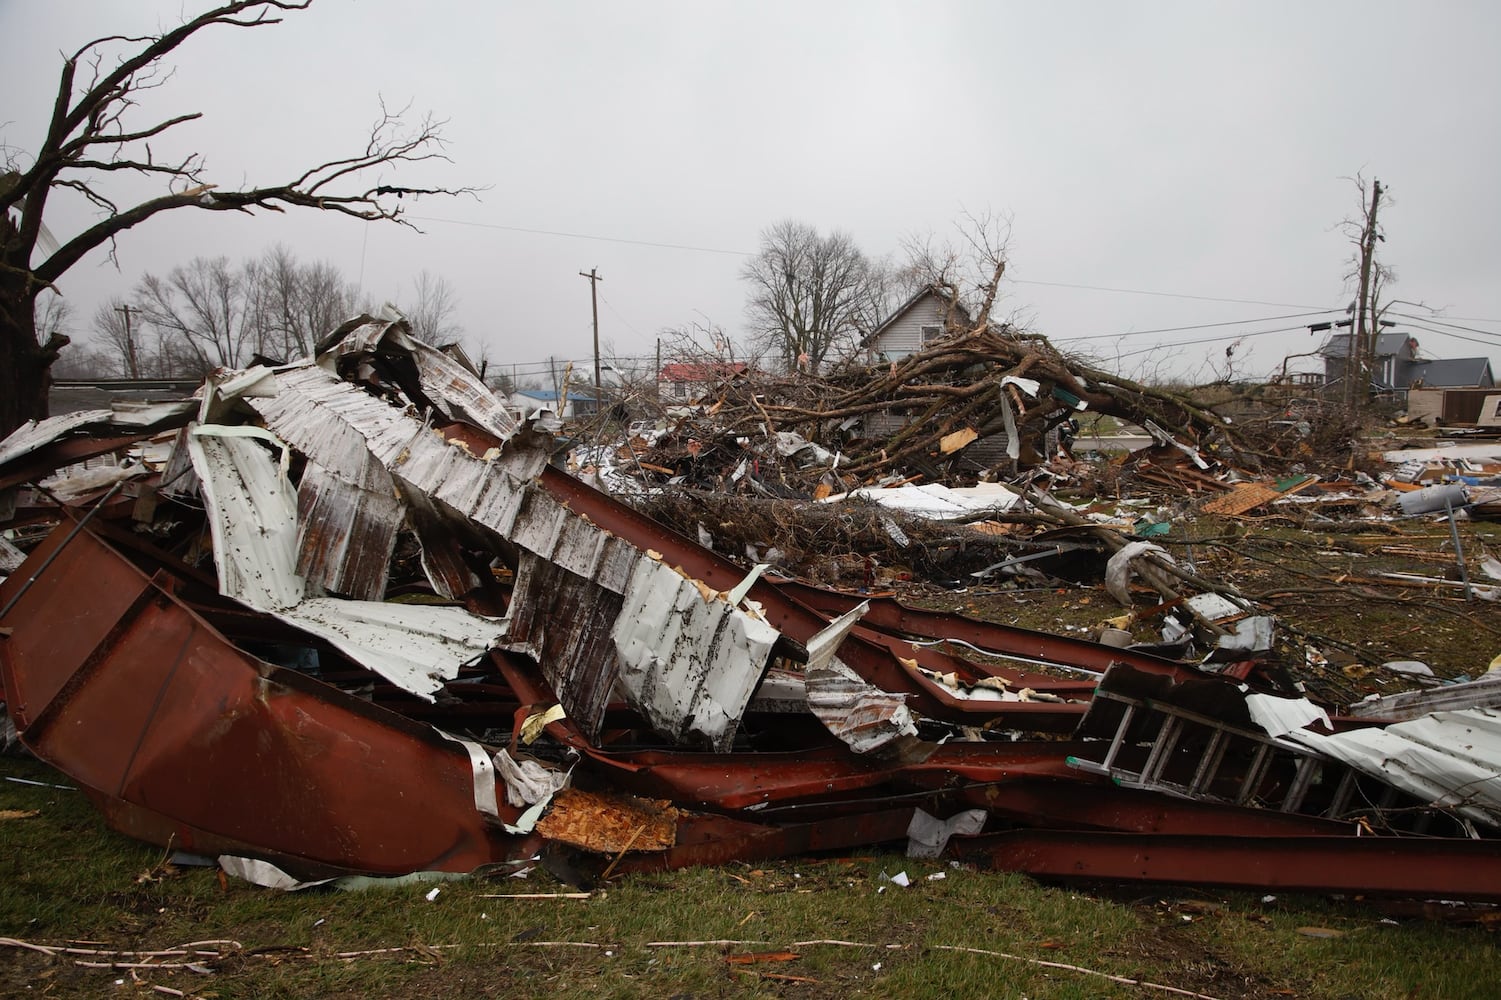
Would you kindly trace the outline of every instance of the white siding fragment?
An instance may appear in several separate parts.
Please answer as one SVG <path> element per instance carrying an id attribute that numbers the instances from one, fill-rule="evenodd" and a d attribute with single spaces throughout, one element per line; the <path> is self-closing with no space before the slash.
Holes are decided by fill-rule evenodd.
<path id="1" fill-rule="evenodd" d="M 632 572 L 612 634 L 620 664 L 620 683 L 631 702 L 660 732 L 683 741 L 697 736 L 719 751 L 729 749 L 743 711 L 764 674 L 778 632 L 768 624 L 716 597 L 707 600 L 695 582 L 656 560 L 642 556 Z"/>

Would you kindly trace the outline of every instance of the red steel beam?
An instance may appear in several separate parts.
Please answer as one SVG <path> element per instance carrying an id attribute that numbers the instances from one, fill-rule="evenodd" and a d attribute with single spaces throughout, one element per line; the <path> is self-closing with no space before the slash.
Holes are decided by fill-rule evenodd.
<path id="1" fill-rule="evenodd" d="M 971 805 L 987 809 L 992 815 L 1023 826 L 1079 830 L 1090 829 L 1128 833 L 1201 836 L 1228 835 L 1247 837 L 1328 836 L 1347 837 L 1355 830 L 1354 824 L 1260 808 L 1191 800 L 1140 789 L 1127 789 L 1108 783 L 1086 786 L 1051 777 L 1021 777 L 974 790 L 965 796 Z"/>
<path id="2" fill-rule="evenodd" d="M 1187 836 L 1047 830 L 1017 830 L 1012 832 L 951 840 L 949 850 L 957 856 L 998 868 L 1040 877 L 1073 880 L 1134 881 L 1221 886 L 1240 889 L 1354 894 L 1501 902 L 1501 841 L 1381 837 L 1309 837 Z"/>
<path id="3" fill-rule="evenodd" d="M 257 855 L 296 860 L 299 873 L 339 871 L 397 874 L 426 869 L 464 871 L 511 856 L 521 846 L 477 807 L 475 773 L 466 749 L 434 730 L 298 673 L 263 663 L 243 652 L 87 529 L 72 539 L 1 622 L 0 671 L 21 739 L 33 752 L 118 806 L 105 813 L 189 850 L 230 842 L 255 846 Z M 0 591 L 2 607 L 28 577 L 24 566 Z M 44 559 L 66 536 L 59 528 L 29 558 Z M 511 822 L 519 813 L 501 799 L 498 813 Z"/>
<path id="4" fill-rule="evenodd" d="M 778 589 L 801 603 L 832 617 L 842 614 L 866 600 L 870 606 L 861 624 L 896 635 L 930 639 L 955 639 L 986 650 L 1035 662 L 1068 665 L 1102 673 L 1115 664 L 1126 663 L 1145 671 L 1182 679 L 1194 671 L 1172 660 L 1132 650 L 1117 648 L 1080 639 L 978 620 L 964 615 L 909 607 L 890 597 L 868 597 L 821 588 L 798 580 L 778 578 L 772 581 Z M 1018 685 L 1062 693 L 1078 690 L 1085 698 L 1094 685 L 1094 680 L 1064 680 L 1047 674 L 1021 674 L 1016 677 Z"/>
<path id="5" fill-rule="evenodd" d="M 26 454 L 0 468 L 0 490 L 45 478 L 56 470 L 99 455 L 111 453 L 154 436 L 158 431 L 110 437 L 83 437 L 56 441 Z"/>

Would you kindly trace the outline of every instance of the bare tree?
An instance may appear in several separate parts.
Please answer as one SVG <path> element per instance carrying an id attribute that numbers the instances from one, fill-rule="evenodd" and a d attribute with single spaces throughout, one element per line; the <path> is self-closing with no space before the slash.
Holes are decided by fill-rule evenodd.
<path id="1" fill-rule="evenodd" d="M 246 264 L 247 277 L 253 285 L 260 352 L 282 360 L 311 355 L 318 340 L 355 312 L 357 290 L 333 264 L 321 262 L 303 265 L 285 245 L 278 244 L 265 252 L 260 259 Z"/>
<path id="2" fill-rule="evenodd" d="M 980 331 L 985 328 L 1000 297 L 1000 285 L 1008 265 L 1011 222 L 1009 216 L 988 212 L 977 214 L 966 212 L 954 224 L 955 238 L 939 241 L 932 233 L 909 237 L 902 242 L 907 264 L 898 271 L 896 281 L 909 295 L 925 287 L 937 288 L 946 294 L 950 309 L 948 324 L 951 332 L 960 332 L 959 325 Z"/>
<path id="3" fill-rule="evenodd" d="M 872 280 L 872 266 L 847 233 L 834 232 L 822 237 L 812 226 L 788 220 L 767 228 L 761 235 L 761 250 L 744 267 L 741 275 L 751 288 L 747 311 L 755 336 L 782 360 L 787 370 L 818 371 L 827 358 L 849 352 L 860 336 L 874 326 L 872 296 L 878 287 Z"/>
<path id="4" fill-rule="evenodd" d="M 234 267 L 226 257 L 197 258 L 172 270 L 165 278 L 145 274 L 135 292 L 142 318 L 168 345 L 172 358 L 188 360 L 187 369 L 176 374 L 202 375 L 217 367 L 241 367 L 257 354 L 265 353 L 258 320 L 259 305 L 253 267 Z"/>
<path id="5" fill-rule="evenodd" d="M 418 273 L 413 282 L 413 294 L 407 306 L 398 306 L 409 322 L 413 336 L 429 344 L 441 345 L 458 342 L 464 330 L 455 320 L 458 304 L 458 297 L 451 283 L 445 278 L 424 269 Z"/>
<path id="6" fill-rule="evenodd" d="M 1348 217 L 1340 224 L 1355 249 L 1351 259 L 1351 269 L 1346 275 L 1346 281 L 1355 284 L 1353 320 L 1344 369 L 1346 402 L 1354 413 L 1363 412 L 1367 407 L 1376 366 L 1376 351 L 1383 308 L 1380 304 L 1383 289 L 1396 280 L 1395 272 L 1376 258 L 1376 243 L 1385 241 L 1384 231 L 1378 221 L 1379 210 L 1390 203 L 1389 193 L 1377 179 L 1369 183 L 1358 173 L 1352 180 L 1360 196 L 1361 212 L 1360 217 Z"/>
<path id="7" fill-rule="evenodd" d="M 172 30 L 150 37 L 105 36 L 88 43 L 64 60 L 48 128 L 29 158 L 15 146 L 0 148 L 5 163 L 0 173 L 0 437 L 29 419 L 46 415 L 50 368 L 69 341 L 66 334 L 38 330 L 34 308 L 38 294 L 51 287 L 92 250 L 113 243 L 119 234 L 165 211 L 190 208 L 213 211 L 281 210 L 288 205 L 338 212 L 361 219 L 404 221 L 397 199 L 404 195 L 472 193 L 473 189 L 412 188 L 360 181 L 374 169 L 444 158 L 440 123 L 428 116 L 409 128 L 398 113 L 383 107 L 361 152 L 321 163 L 279 184 L 225 191 L 212 182 L 197 152 L 179 161 L 158 161 L 149 141 L 202 114 L 194 111 L 143 124 L 136 123 L 139 92 L 162 86 L 170 76 L 162 61 L 198 32 L 215 25 L 255 28 L 280 23 L 277 12 L 304 10 L 313 0 L 236 0 L 190 18 Z M 55 241 L 47 238 L 44 223 L 49 198 L 63 190 L 84 198 L 101 212 L 97 221 L 77 233 Z M 119 172 L 160 180 L 166 191 L 135 205 L 117 204 L 111 197 L 108 178 Z"/>

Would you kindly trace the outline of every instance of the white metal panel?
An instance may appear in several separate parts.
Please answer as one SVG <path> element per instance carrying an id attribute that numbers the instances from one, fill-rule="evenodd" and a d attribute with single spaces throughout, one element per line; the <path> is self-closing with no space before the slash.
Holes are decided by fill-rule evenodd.
<path id="1" fill-rule="evenodd" d="M 642 557 L 634 567 L 612 635 L 620 664 L 620 684 L 630 702 L 662 733 L 680 740 L 699 737 L 718 750 L 728 749 L 745 708 L 764 674 L 777 633 L 768 623 L 732 606 L 717 595 L 706 596 L 695 582 L 654 559 Z"/>
<path id="2" fill-rule="evenodd" d="M 1501 827 L 1501 712 L 1483 708 L 1437 713 L 1390 726 L 1323 735 L 1300 729 L 1283 737 L 1339 760 L 1438 807 L 1452 809 L 1470 819 Z"/>
<path id="3" fill-rule="evenodd" d="M 430 700 L 446 680 L 456 678 L 459 667 L 497 645 L 505 633 L 505 621 L 477 616 L 461 608 L 345 600 L 332 598 L 313 598 L 287 609 L 272 612 L 276 617 L 329 641 L 347 656 L 413 694 Z"/>
<path id="4" fill-rule="evenodd" d="M 41 448 L 81 427 L 107 421 L 112 411 L 100 409 L 75 412 L 27 422 L 16 429 L 0 443 L 0 466 Z"/>
<path id="5" fill-rule="evenodd" d="M 220 593 L 260 610 L 272 611 L 293 606 L 304 596 L 304 581 L 296 573 L 297 508 L 295 491 L 263 442 L 265 438 L 285 450 L 285 446 L 272 435 L 252 428 L 203 425 L 192 429 L 186 442 L 199 480 L 210 525 Z"/>

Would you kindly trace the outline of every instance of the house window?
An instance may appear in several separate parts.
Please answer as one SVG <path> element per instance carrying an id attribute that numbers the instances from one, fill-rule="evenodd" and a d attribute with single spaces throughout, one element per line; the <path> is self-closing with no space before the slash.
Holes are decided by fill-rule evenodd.
<path id="1" fill-rule="evenodd" d="M 686 398 L 687 394 L 687 385 L 683 382 L 674 382 L 672 385 L 672 395 L 677 398 Z"/>
<path id="2" fill-rule="evenodd" d="M 942 326 L 932 325 L 925 325 L 921 327 L 921 342 L 925 347 L 942 336 L 943 330 Z"/>

